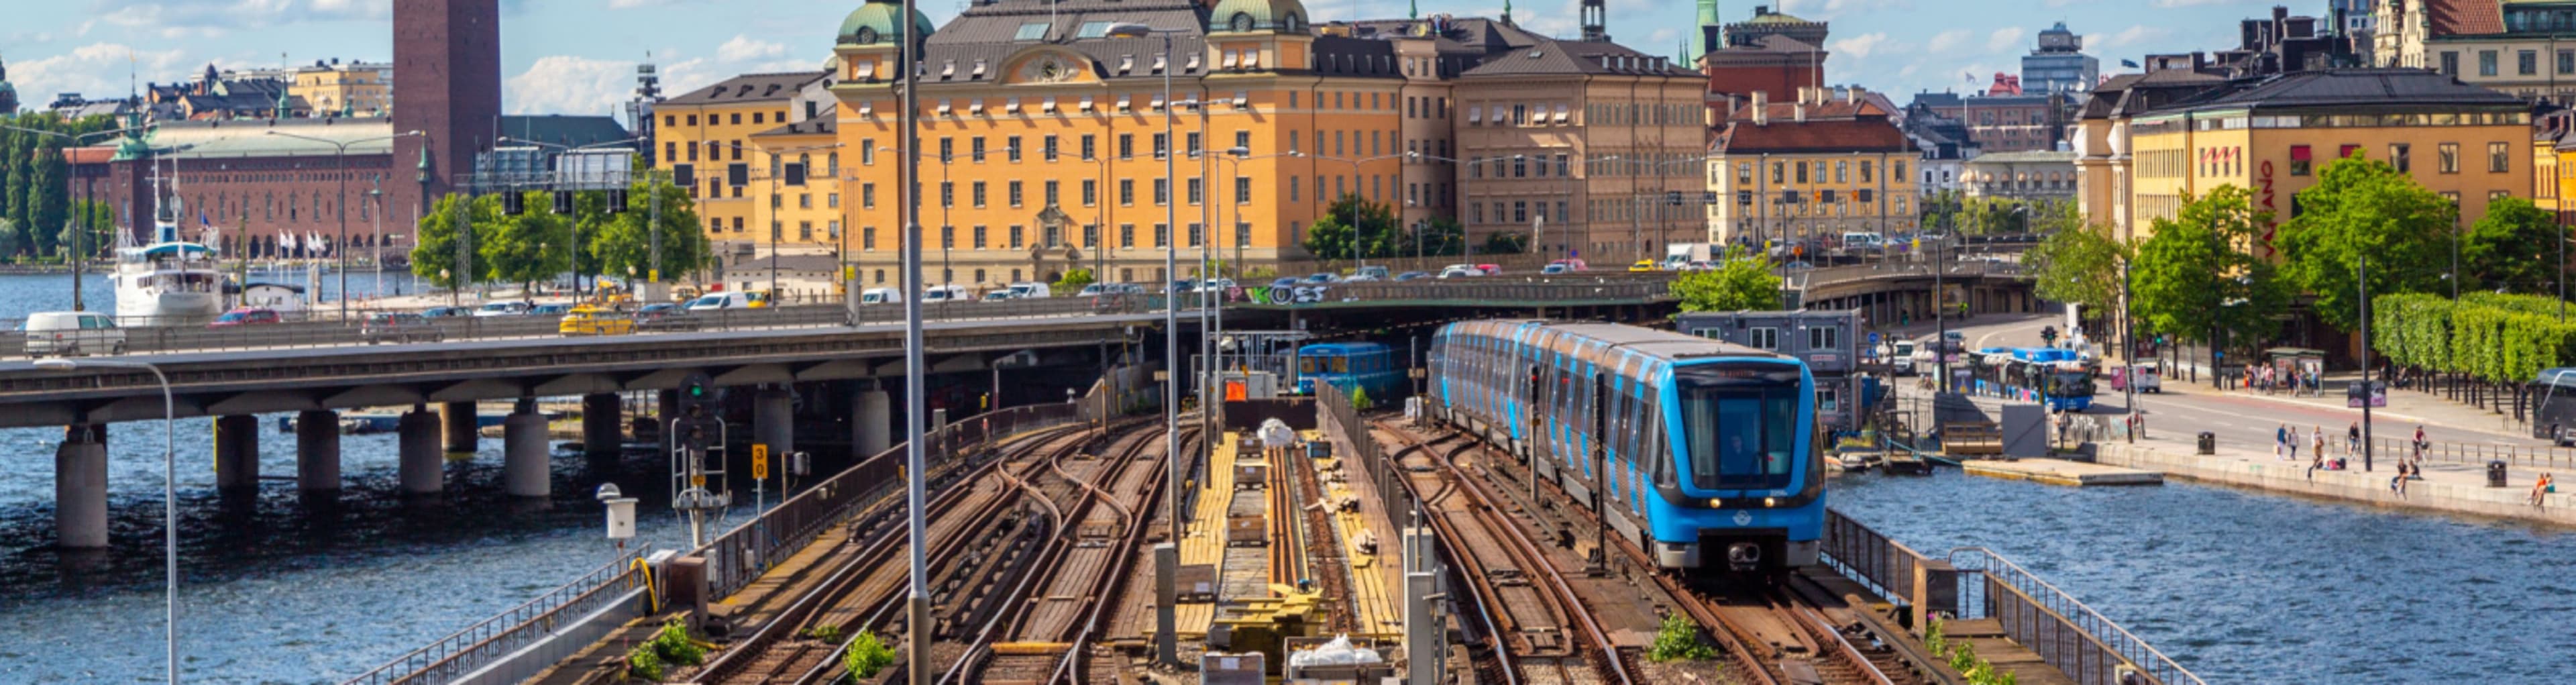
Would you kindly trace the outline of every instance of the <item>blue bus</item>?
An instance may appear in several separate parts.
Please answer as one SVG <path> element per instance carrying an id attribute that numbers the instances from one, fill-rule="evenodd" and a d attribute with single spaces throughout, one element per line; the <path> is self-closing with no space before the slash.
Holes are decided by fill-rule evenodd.
<path id="1" fill-rule="evenodd" d="M 1300 347 L 1297 353 L 1297 393 L 1312 395 L 1321 387 L 1334 387 L 1346 394 L 1354 388 L 1364 390 L 1373 401 L 1383 402 L 1396 398 L 1405 377 L 1402 365 L 1395 361 L 1390 347 L 1373 342 L 1311 344 Z"/>
<path id="2" fill-rule="evenodd" d="M 2048 411 L 2082 412 L 2088 410 L 2096 391 L 2093 369 L 2072 350 L 2049 347 L 2022 347 L 2010 349 L 2013 361 L 2006 371 L 2011 384 L 2035 391 Z"/>

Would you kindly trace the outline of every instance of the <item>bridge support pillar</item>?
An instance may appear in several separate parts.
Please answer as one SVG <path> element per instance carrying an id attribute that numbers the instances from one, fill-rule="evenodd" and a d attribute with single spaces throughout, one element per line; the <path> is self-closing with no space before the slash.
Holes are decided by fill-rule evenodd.
<path id="1" fill-rule="evenodd" d="M 793 408 L 792 393 L 784 387 L 763 387 L 754 395 L 752 442 L 766 446 L 772 460 L 783 460 L 787 454 L 793 451 Z"/>
<path id="2" fill-rule="evenodd" d="M 871 387 L 857 392 L 853 403 L 854 451 L 852 459 L 861 459 L 885 452 L 891 446 L 890 435 L 891 425 L 890 394 L 881 387 Z"/>
<path id="3" fill-rule="evenodd" d="M 416 406 L 412 410 L 401 415 L 398 420 L 399 476 L 401 490 L 408 494 L 431 494 L 443 490 L 443 451 L 441 443 L 441 421 L 424 406 Z"/>
<path id="4" fill-rule="evenodd" d="M 68 428 L 55 456 L 55 474 L 57 502 L 55 516 L 59 547 L 69 549 L 103 548 L 108 546 L 107 475 L 107 454 L 103 425 L 76 425 Z"/>
<path id="5" fill-rule="evenodd" d="M 447 402 L 442 405 L 446 452 L 459 458 L 469 458 L 479 450 L 479 419 L 476 402 L 460 402 Z"/>
<path id="6" fill-rule="evenodd" d="M 258 488 L 259 466 L 259 428 L 257 416 L 248 415 L 224 415 L 214 419 L 214 429 L 216 482 L 219 491 L 228 492 L 254 491 Z"/>
<path id="7" fill-rule="evenodd" d="M 583 417 L 582 421 L 584 445 L 586 453 L 593 456 L 614 456 L 621 450 L 623 441 L 621 421 L 620 397 L 614 393 L 595 393 L 584 395 L 582 402 Z"/>
<path id="8" fill-rule="evenodd" d="M 546 418 L 536 411 L 533 398 L 522 398 L 511 413 L 504 420 L 504 481 L 506 494 L 518 497 L 547 497 L 550 493 L 549 451 Z"/>
<path id="9" fill-rule="evenodd" d="M 681 401 L 679 390 L 657 390 L 655 397 L 655 421 L 657 425 L 662 458 L 666 460 L 673 450 L 673 446 L 670 425 L 671 420 L 678 416 Z"/>
<path id="10" fill-rule="evenodd" d="M 338 491 L 341 487 L 341 465 L 340 428 L 336 412 L 324 410 L 307 410 L 299 412 L 296 421 L 297 449 L 297 472 L 299 489 L 309 493 L 326 493 Z"/>

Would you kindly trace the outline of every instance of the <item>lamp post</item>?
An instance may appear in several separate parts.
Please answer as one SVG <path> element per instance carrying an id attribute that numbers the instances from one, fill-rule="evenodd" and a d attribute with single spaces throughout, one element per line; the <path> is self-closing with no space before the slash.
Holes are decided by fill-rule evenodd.
<path id="1" fill-rule="evenodd" d="M 339 195 L 334 207 L 339 227 L 339 238 L 332 244 L 336 262 L 339 320 L 346 321 L 348 317 L 347 258 L 346 245 L 348 241 L 346 206 L 348 199 L 347 183 L 350 174 L 346 162 L 348 148 L 354 144 L 394 140 L 402 137 L 423 135 L 421 131 L 415 130 L 390 135 L 346 141 L 342 141 L 291 133 L 271 129 L 264 131 L 266 135 L 297 139 L 334 146 L 338 169 L 334 175 L 338 177 Z"/>
<path id="2" fill-rule="evenodd" d="M 83 236 L 91 231 L 95 224 L 96 205 L 92 197 L 92 180 L 83 173 L 82 194 L 82 211 L 69 248 L 73 290 L 73 311 L 85 311 L 83 294 L 82 269 L 85 258 L 83 247 Z M 71 146 L 82 146 L 87 137 L 129 133 L 139 127 L 129 127 L 78 135 L 0 124 L 0 129 L 63 139 Z M 79 174 L 79 168 L 74 165 L 73 172 Z"/>
<path id="3" fill-rule="evenodd" d="M 58 371 L 68 371 L 84 367 L 96 367 L 143 370 L 153 374 L 162 391 L 164 402 L 164 494 L 163 498 L 165 574 L 165 635 L 166 681 L 168 685 L 175 685 L 179 682 L 176 643 L 176 610 L 178 579 L 178 524 L 175 500 L 175 406 L 172 389 L 166 376 L 156 365 L 140 362 L 101 360 L 77 360 L 66 358 L 50 358 L 34 361 L 36 368 Z"/>
<path id="4" fill-rule="evenodd" d="M 1210 230 L 1210 241 L 1202 248 L 1203 262 L 1197 288 L 1202 316 L 1202 337 L 1203 379 L 1201 397 L 1203 426 L 1212 434 L 1216 424 L 1214 410 L 1224 399 L 1217 389 L 1221 382 L 1221 369 L 1215 360 L 1221 359 L 1223 351 L 1218 343 L 1223 331 L 1223 304 L 1228 288 L 1217 288 L 1213 301 L 1209 296 L 1209 285 L 1213 270 L 1208 267 L 1206 256 L 1213 253 L 1215 231 Z M 1233 170 L 1226 178 L 1230 187 L 1241 175 L 1240 164 L 1245 161 L 1283 157 L 1301 157 L 1303 153 L 1295 151 L 1250 156 L 1248 147 L 1234 146 L 1214 157 L 1222 167 Z M 1227 203 L 1227 233 L 1234 233 L 1240 212 L 1234 208 L 1247 201 L 1243 193 L 1237 192 L 1232 201 Z M 1240 279 L 1243 236 L 1236 236 L 1234 274 Z M 1215 195 L 1212 182 L 1208 198 L 1213 200 Z M 1214 442 L 1202 441 L 1212 451 Z M 1201 156 L 1201 152 L 1193 151 L 1192 156 Z"/>
<path id="5" fill-rule="evenodd" d="M 780 255 L 779 244 L 783 239 L 783 223 L 778 218 L 778 210 L 783 207 L 783 198 L 778 193 L 779 174 L 772 174 L 770 179 L 772 207 L 771 211 L 772 225 L 769 266 L 770 275 L 769 294 L 772 307 L 780 304 L 778 280 Z M 756 149 L 770 157 L 774 167 L 781 165 L 780 155 L 790 153 L 801 154 L 819 150 L 839 149 L 844 144 L 837 143 L 773 150 L 755 145 Z M 802 180 L 811 180 L 812 169 L 805 168 Z M 839 268 L 836 266 L 834 271 L 837 279 Z M 801 161 L 799 167 L 805 166 Z"/>
<path id="6" fill-rule="evenodd" d="M 1183 486 L 1181 480 L 1181 453 L 1178 440 L 1179 358 L 1177 309 L 1170 277 L 1176 274 L 1177 241 L 1165 238 L 1165 307 L 1166 368 L 1165 397 L 1167 457 L 1167 508 L 1175 541 L 1187 531 L 1180 517 Z M 1175 131 L 1177 120 L 1174 110 L 1179 104 L 1172 99 L 1172 73 L 1177 66 L 1171 59 L 1173 34 L 1186 32 L 1181 30 L 1158 29 L 1135 23 L 1120 23 L 1109 26 L 1105 35 L 1114 38 L 1138 38 L 1157 36 L 1162 39 L 1163 95 L 1165 119 L 1164 150 L 1159 151 L 1165 162 L 1167 194 L 1174 190 L 1168 187 L 1176 184 Z M 1166 197 L 1166 231 L 1174 230 L 1177 220 L 1177 197 Z M 1168 659 L 1171 655 L 1158 653 L 1157 658 Z"/>

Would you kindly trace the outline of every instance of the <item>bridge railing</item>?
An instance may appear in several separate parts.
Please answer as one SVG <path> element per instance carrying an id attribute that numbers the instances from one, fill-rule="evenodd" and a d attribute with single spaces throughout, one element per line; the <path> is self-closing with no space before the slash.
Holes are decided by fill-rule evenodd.
<path id="1" fill-rule="evenodd" d="M 1958 579 L 1960 618 L 1996 618 L 2006 635 L 2082 685 L 2120 685 L 2119 669 L 2129 665 L 2162 685 L 2206 685 L 2201 678 L 2102 614 L 2031 572 L 1987 548 L 1965 547 L 1950 551 L 1947 559 L 1959 572 Z"/>
<path id="2" fill-rule="evenodd" d="M 475 671 L 546 636 L 558 626 L 596 611 L 645 580 L 637 554 L 623 555 L 555 589 L 393 659 L 376 668 L 344 681 L 342 685 L 392 685 L 443 684 Z"/>
<path id="3" fill-rule="evenodd" d="M 1245 289 L 1244 303 L 1256 305 L 1291 306 L 1373 302 L 1481 301 L 1503 303 L 1542 304 L 1565 302 L 1649 302 L 1670 298 L 1669 275 L 1658 274 L 1653 278 L 1613 277 L 1539 280 L 1461 279 L 1303 285 L 1291 288 L 1255 287 Z"/>
<path id="4" fill-rule="evenodd" d="M 1924 558 L 1920 553 L 1835 510 L 1828 509 L 1822 540 L 1821 562 L 1847 577 L 1861 583 L 1899 607 L 1914 605 L 1912 589 L 1917 571 Z"/>

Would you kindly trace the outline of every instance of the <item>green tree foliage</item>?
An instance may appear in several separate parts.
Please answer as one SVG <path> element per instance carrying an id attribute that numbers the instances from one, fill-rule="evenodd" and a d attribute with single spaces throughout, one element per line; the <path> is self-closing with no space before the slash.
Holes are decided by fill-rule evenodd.
<path id="1" fill-rule="evenodd" d="M 570 269 L 573 244 L 571 229 L 572 218 L 545 211 L 551 204 L 551 195 L 544 192 L 528 192 L 522 196 L 527 210 L 516 216 L 505 216 L 497 231 L 477 234 L 477 255 L 485 266 L 483 276 L 492 281 L 530 286 L 538 282 L 549 280 Z"/>
<path id="2" fill-rule="evenodd" d="M 1650 648 L 1648 658 L 1655 662 L 1666 662 L 1680 660 L 1703 660 L 1715 658 L 1717 652 L 1699 639 L 1696 625 L 1678 613 L 1666 615 L 1660 624 L 1655 638 Z"/>
<path id="3" fill-rule="evenodd" d="M 2559 303 L 2552 297 L 2466 292 L 2456 304 L 2440 293 L 2399 293 L 2372 298 L 2372 348 L 2393 363 L 2440 372 L 2464 374 L 2483 381 L 2503 383 L 2530 381 L 2542 369 L 2567 365 L 2576 358 L 2576 322 L 2563 322 L 2555 316 Z"/>
<path id="4" fill-rule="evenodd" d="M 1300 244 L 1310 253 L 1321 259 L 1334 260 L 1362 257 L 1385 257 L 1400 254 L 1395 244 L 1399 238 L 1410 240 L 1410 235 L 1397 235 L 1395 217 L 1386 205 L 1372 203 L 1355 194 L 1345 194 L 1331 204 L 1326 215 L 1318 218 Z"/>
<path id="5" fill-rule="evenodd" d="M 2561 232 L 2552 216 L 2523 198 L 2507 197 L 2489 202 L 2486 215 L 2473 225 L 2460 246 L 2460 259 L 2467 274 L 2463 289 L 2494 289 L 2509 292 L 2551 292 L 2558 276 L 2556 261 L 2560 253 L 2557 245 Z"/>
<path id="6" fill-rule="evenodd" d="M 1410 257 L 1427 256 L 1452 256 L 1462 254 L 1465 246 L 1463 228 L 1456 220 L 1443 217 L 1436 217 L 1428 221 L 1415 224 L 1409 228 L 1398 247 L 1402 255 Z"/>
<path id="7" fill-rule="evenodd" d="M 1757 257 L 1727 259 L 1717 269 L 1684 273 L 1670 283 L 1670 291 L 1680 300 L 1682 312 L 1760 310 L 1774 310 L 1780 307 L 1780 278 L 1772 273 L 1770 262 Z"/>
<path id="8" fill-rule="evenodd" d="M 1075 294 L 1082 288 L 1095 282 L 1094 272 L 1089 267 L 1076 267 L 1067 270 L 1052 286 L 1058 296 L 1062 296 Z"/>
<path id="9" fill-rule="evenodd" d="M 488 270 L 474 245 L 500 230 L 505 218 L 500 199 L 496 196 L 477 197 L 464 205 L 469 225 L 468 233 L 460 237 L 456 224 L 456 210 L 462 196 L 451 194 L 438 200 L 431 211 L 420 218 L 418 243 L 411 254 L 411 267 L 415 275 L 443 288 L 455 289 L 460 284 L 470 284 L 484 281 L 483 273 Z M 457 270 L 460 240 L 466 245 L 464 270 Z"/>
<path id="10" fill-rule="evenodd" d="M 74 199 L 69 208 L 69 225 L 76 226 L 85 218 L 89 221 L 91 231 L 78 246 L 94 258 L 113 248 L 118 217 L 115 210 L 107 200 L 92 200 L 86 201 Z M 67 229 L 58 238 L 68 254 L 71 245 L 71 229 Z M 238 231 L 226 239 L 239 239 Z"/>
<path id="11" fill-rule="evenodd" d="M 1964 209 L 1965 198 L 1958 189 L 1943 189 L 1925 198 L 1918 204 L 1920 224 L 1928 230 L 1954 234 L 1959 232 L 1961 215 Z"/>
<path id="12" fill-rule="evenodd" d="M 2223 330 L 2231 341 L 2241 345 L 2260 344 L 2278 329 L 2272 317 L 2286 309 L 2291 290 L 2274 273 L 2270 264 L 2249 254 L 2268 215 L 2254 210 L 2244 189 L 2223 185 L 2204 198 L 2187 199 L 2175 218 L 2154 220 L 2153 237 L 2138 246 L 2132 268 L 2132 310 L 2155 329 L 2188 340 L 2208 341 L 2213 328 Z"/>
<path id="13" fill-rule="evenodd" d="M 1488 234 L 1487 242 L 1479 249 L 1479 254 L 1499 255 L 1512 254 L 1522 254 L 1528 250 L 1529 237 L 1525 234 L 1503 231 Z"/>
<path id="14" fill-rule="evenodd" d="M 2109 307 L 2115 304 L 2121 290 L 2120 265 L 2131 257 L 2128 247 L 2110 239 L 2101 231 L 2086 229 L 2057 231 L 2027 253 L 2024 260 L 2035 269 L 2035 289 L 2038 295 L 2051 301 L 2081 303 L 2096 307 Z"/>
<path id="15" fill-rule="evenodd" d="M 894 649 L 871 631 L 861 631 L 849 644 L 844 654 L 844 668 L 857 681 L 873 677 L 895 661 L 897 655 Z"/>
<path id="16" fill-rule="evenodd" d="M 0 129 L 0 216 L 21 227 L 21 237 L 0 256 L 57 256 L 56 248 L 71 216 L 71 204 L 75 189 L 69 183 L 70 169 L 61 152 L 68 142 L 60 137 Z M 72 135 L 80 135 L 116 129 L 114 119 L 102 115 L 73 120 L 51 113 L 0 114 L 0 122 L 12 126 Z"/>
<path id="17" fill-rule="evenodd" d="M 624 211 L 603 216 L 596 214 L 576 214 L 584 222 L 581 235 L 588 248 L 583 268 L 591 273 L 624 276 L 630 266 L 639 279 L 652 277 L 652 232 L 661 233 L 661 277 L 664 282 L 713 264 L 710 247 L 686 188 L 667 184 L 646 185 L 638 182 L 628 189 Z M 661 193 L 658 223 L 653 222 L 652 191 Z M 604 194 L 595 207 L 605 210 Z"/>
<path id="18" fill-rule="evenodd" d="M 5 217 L 0 217 L 0 254 L 15 255 L 23 253 L 25 237 L 16 222 Z"/>
<path id="19" fill-rule="evenodd" d="M 2448 264 L 2449 239 L 2456 210 L 2451 202 L 2417 184 L 2412 177 L 2383 162 L 2354 157 L 2335 161 L 2320 169 L 2317 184 L 2297 194 L 2302 214 L 2281 227 L 2274 244 L 2280 249 L 2282 277 L 2316 298 L 2312 307 L 2322 321 L 2345 330 L 2357 329 L 2360 314 L 2357 269 L 2361 256 L 2370 256 L 2369 289 L 2373 294 L 2428 291 L 2439 288 Z"/>

